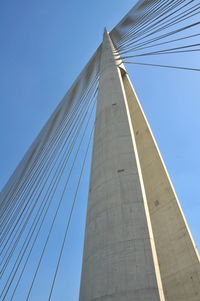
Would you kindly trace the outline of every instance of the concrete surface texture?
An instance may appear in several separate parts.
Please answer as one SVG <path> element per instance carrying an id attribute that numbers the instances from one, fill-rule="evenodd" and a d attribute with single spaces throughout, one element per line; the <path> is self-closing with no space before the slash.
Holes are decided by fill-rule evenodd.
<path id="1" fill-rule="evenodd" d="M 156 248 L 165 298 L 168 301 L 200 301 L 200 268 L 198 251 L 194 244 L 174 189 L 159 151 L 152 133 L 127 74 L 123 72 L 123 82 L 129 107 L 130 114 L 138 152 L 143 179 L 153 231 Z"/>
<path id="2" fill-rule="evenodd" d="M 118 64 L 114 57 L 113 46 L 108 34 L 105 32 L 102 52 L 100 80 L 95 130 L 93 155 L 87 216 L 85 238 L 80 294 L 80 301 L 150 301 L 165 300 L 163 293 L 159 268 L 150 219 L 139 162 L 134 135 L 133 131 L 121 74 Z"/>
<path id="3" fill-rule="evenodd" d="M 175 192 L 152 133 L 137 97 L 124 67 L 116 57 L 113 45 L 107 32 L 105 32 L 102 53 L 99 92 L 97 103 L 97 110 L 89 197 L 85 237 L 83 263 L 80 294 L 80 301 L 154 301 L 158 300 L 173 301 L 200 301 L 200 266 L 198 253 L 190 233 Z"/>

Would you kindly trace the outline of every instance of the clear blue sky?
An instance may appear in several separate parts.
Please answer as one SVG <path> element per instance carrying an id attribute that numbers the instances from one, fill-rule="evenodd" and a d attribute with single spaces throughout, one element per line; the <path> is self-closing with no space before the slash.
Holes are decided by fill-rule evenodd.
<path id="1" fill-rule="evenodd" d="M 104 25 L 110 31 L 125 14 L 137 1 L 131 0 L 122 1 L 118 0 L 85 1 L 43 0 L 20 0 L 16 1 L 0 0 L 0 35 L 1 39 L 0 56 L 0 105 L 1 109 L 0 128 L 1 143 L 0 152 L 0 188 L 4 185 L 27 149 L 59 102 L 101 41 Z M 200 177 L 199 173 L 200 167 L 200 120 L 199 116 L 200 108 L 200 95 L 199 88 L 200 76 L 198 72 L 161 69 L 131 65 L 127 67 L 136 90 L 153 131 L 166 164 L 197 246 L 200 247 L 199 231 L 200 227 L 200 204 L 199 189 Z M 64 274 L 67 282 L 61 285 L 62 295 L 57 295 L 56 300 L 78 300 L 78 294 L 82 248 L 83 230 L 81 230 L 72 245 L 71 258 L 66 266 L 68 276 Z M 177 59 L 180 65 L 186 62 L 188 66 L 193 65 L 200 60 L 199 56 L 188 56 L 183 56 Z M 44 300 L 42 290 L 38 289 L 38 296 L 30 300 Z M 24 301 L 22 296 L 16 300 Z M 81 220 L 80 227 L 85 223 Z"/>

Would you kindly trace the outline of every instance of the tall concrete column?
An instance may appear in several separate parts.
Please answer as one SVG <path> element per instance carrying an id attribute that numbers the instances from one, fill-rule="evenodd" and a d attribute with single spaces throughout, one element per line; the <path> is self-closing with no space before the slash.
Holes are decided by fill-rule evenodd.
<path id="1" fill-rule="evenodd" d="M 165 301 L 163 291 L 152 229 L 139 160 L 137 152 L 135 138 L 121 74 L 120 70 L 114 56 L 114 49 L 108 33 L 105 31 L 102 52 L 99 91 L 95 130 L 93 156 L 85 237 L 83 263 L 80 294 L 80 301 Z"/>

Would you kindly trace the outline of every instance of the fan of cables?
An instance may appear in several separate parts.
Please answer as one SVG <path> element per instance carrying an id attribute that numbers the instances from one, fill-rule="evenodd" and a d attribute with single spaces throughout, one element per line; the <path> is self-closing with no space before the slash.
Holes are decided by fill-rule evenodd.
<path id="1" fill-rule="evenodd" d="M 2 280 L 3 287 L 0 295 L 1 300 L 13 300 L 18 287 L 25 272 L 32 260 L 34 260 L 34 266 L 31 270 L 32 276 L 26 290 L 27 295 L 25 300 L 29 300 L 41 265 L 49 245 L 53 232 L 57 226 L 55 225 L 62 220 L 63 237 L 57 242 L 60 246 L 56 256 L 52 274 L 50 290 L 48 299 L 50 300 L 56 280 L 64 247 L 78 194 L 83 175 L 88 153 L 90 149 L 93 135 L 95 115 L 97 88 L 98 90 L 100 48 L 99 48 L 79 76 L 71 88 L 56 109 L 20 163 L 1 193 L 1 235 L 0 239 L 1 247 L 1 266 L 0 273 Z M 36 252 L 40 256 L 35 256 Z"/>
<path id="2" fill-rule="evenodd" d="M 181 61 L 181 54 L 192 53 L 199 56 L 200 46 L 200 23 L 199 21 L 200 5 L 199 1 L 191 0 L 169 0 L 165 1 L 155 0 L 141 0 L 133 8 L 112 31 L 110 35 L 116 47 L 116 57 L 119 53 L 124 63 L 171 68 L 183 69 L 187 70 L 200 71 L 200 67 L 192 66 L 183 66 L 171 65 L 171 62 L 177 62 L 177 56 L 175 60 L 172 55 L 178 55 L 178 61 Z M 165 57 L 167 64 L 160 64 L 160 58 L 157 57 Z M 155 58 L 159 61 L 157 64 L 151 61 Z M 140 61 L 137 61 L 139 58 L 144 60 Z M 149 56 L 152 60 L 149 61 Z"/>

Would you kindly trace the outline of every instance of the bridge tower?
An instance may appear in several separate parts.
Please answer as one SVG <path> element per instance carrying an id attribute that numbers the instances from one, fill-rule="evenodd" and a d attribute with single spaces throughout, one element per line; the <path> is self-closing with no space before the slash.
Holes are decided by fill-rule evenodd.
<path id="1" fill-rule="evenodd" d="M 126 71 L 120 60 L 116 58 L 116 52 L 108 33 L 105 30 L 102 48 L 100 71 L 100 79 L 96 118 L 90 185 L 85 237 L 83 261 L 80 294 L 80 301 L 179 301 L 200 301 L 200 290 L 199 286 L 200 272 L 199 257 L 171 182 L 152 133 Z"/>

